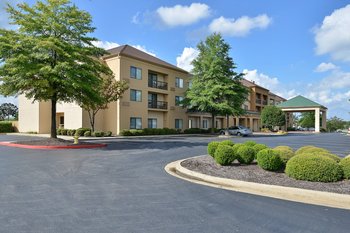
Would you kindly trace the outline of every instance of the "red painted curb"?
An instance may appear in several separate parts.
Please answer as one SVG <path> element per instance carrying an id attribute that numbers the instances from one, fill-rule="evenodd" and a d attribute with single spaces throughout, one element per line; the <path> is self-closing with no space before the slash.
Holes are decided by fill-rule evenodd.
<path id="1" fill-rule="evenodd" d="M 100 148 L 105 147 L 108 145 L 106 144 L 91 144 L 83 145 L 85 144 L 73 146 L 75 145 L 67 146 L 49 146 L 31 145 L 17 144 L 9 142 L 0 142 L 0 145 L 11 147 L 23 148 L 28 149 L 67 149 L 75 149 L 94 148 Z"/>

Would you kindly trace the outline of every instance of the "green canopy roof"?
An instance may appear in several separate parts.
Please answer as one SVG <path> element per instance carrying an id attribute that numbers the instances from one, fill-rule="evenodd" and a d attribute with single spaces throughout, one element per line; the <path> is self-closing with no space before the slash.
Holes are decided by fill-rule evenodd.
<path id="1" fill-rule="evenodd" d="M 327 109 L 326 107 L 300 95 L 297 96 L 279 104 L 278 107 L 283 108 L 294 108 L 311 107 L 318 107 Z"/>

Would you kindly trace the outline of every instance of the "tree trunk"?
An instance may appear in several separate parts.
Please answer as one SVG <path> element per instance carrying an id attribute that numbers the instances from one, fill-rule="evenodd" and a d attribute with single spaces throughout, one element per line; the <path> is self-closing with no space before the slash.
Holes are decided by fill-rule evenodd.
<path id="1" fill-rule="evenodd" d="M 211 134 L 214 134 L 215 133 L 214 130 L 215 116 L 214 112 L 213 114 L 212 112 L 212 119 L 211 130 Z"/>
<path id="2" fill-rule="evenodd" d="M 56 97 L 53 97 L 51 100 L 51 128 L 50 137 L 53 138 L 57 138 L 56 123 L 56 105 L 57 101 Z"/>
<path id="3" fill-rule="evenodd" d="M 90 110 L 86 111 L 88 112 L 90 124 L 91 133 L 95 132 L 94 131 L 95 119 L 96 112 L 95 114 L 94 110 Z"/>
<path id="4" fill-rule="evenodd" d="M 227 136 L 231 135 L 229 133 L 229 116 L 227 113 L 226 118 L 226 125 L 227 123 L 225 134 Z"/>

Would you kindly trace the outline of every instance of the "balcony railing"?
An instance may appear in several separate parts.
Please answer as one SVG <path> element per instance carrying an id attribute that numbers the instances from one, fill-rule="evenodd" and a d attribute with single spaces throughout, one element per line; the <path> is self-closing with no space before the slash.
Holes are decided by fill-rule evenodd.
<path id="1" fill-rule="evenodd" d="M 260 99 L 256 99 L 256 104 L 261 104 L 262 102 L 262 100 Z"/>
<path id="2" fill-rule="evenodd" d="M 267 100 L 263 100 L 262 103 L 263 105 L 267 105 Z"/>
<path id="3" fill-rule="evenodd" d="M 168 88 L 168 84 L 167 82 L 155 81 L 149 80 L 148 83 L 148 87 L 150 87 L 160 89 L 167 90 Z"/>
<path id="4" fill-rule="evenodd" d="M 164 101 L 148 101 L 148 108 L 159 109 L 167 109 L 168 107 L 168 103 Z"/>

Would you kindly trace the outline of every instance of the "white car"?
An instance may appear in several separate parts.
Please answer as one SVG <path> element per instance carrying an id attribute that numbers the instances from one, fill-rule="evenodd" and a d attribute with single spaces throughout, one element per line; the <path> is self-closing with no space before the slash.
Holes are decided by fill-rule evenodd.
<path id="1" fill-rule="evenodd" d="M 243 126 L 232 126 L 228 128 L 229 134 L 231 135 L 244 136 L 248 136 L 252 134 L 252 131 L 250 129 Z M 224 135 L 227 129 L 223 129 L 221 130 L 220 131 L 220 135 Z"/>

